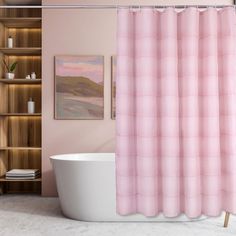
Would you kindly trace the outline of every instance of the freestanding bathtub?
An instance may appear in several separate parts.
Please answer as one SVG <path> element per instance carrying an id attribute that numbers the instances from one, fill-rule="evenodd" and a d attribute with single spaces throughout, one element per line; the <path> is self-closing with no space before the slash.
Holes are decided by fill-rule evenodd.
<path id="1" fill-rule="evenodd" d="M 140 214 L 125 216 L 116 215 L 116 192 L 115 169 L 115 153 L 82 153 L 80 154 L 68 154 L 51 156 L 50 158 L 55 172 L 56 182 L 61 206 L 64 216 L 81 221 L 167 221 L 167 219 L 161 214 L 155 217 L 146 217 Z M 191 221 L 184 214 L 176 218 L 168 218 L 168 221 Z M 204 219 L 202 217 L 197 219 Z"/>

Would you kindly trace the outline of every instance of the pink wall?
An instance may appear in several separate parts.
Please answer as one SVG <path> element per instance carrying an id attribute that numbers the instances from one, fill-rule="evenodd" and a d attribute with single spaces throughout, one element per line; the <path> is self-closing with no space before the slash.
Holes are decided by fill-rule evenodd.
<path id="1" fill-rule="evenodd" d="M 45 196 L 56 196 L 56 191 L 55 182 L 51 165 L 48 157 L 55 154 L 86 152 L 114 152 L 115 142 L 115 121 L 110 119 L 111 95 L 110 87 L 111 69 L 111 56 L 115 54 L 116 20 L 116 10 L 77 10 L 75 9 L 67 10 L 43 9 L 43 85 L 42 100 L 43 104 L 42 115 L 42 129 L 43 133 L 42 138 L 42 165 L 43 179 L 42 194 Z M 105 55 L 105 75 L 104 79 L 105 91 L 104 89 L 105 103 L 104 120 L 74 120 L 70 121 L 62 120 L 54 120 L 54 56 L 57 55 Z M 57 4 L 71 4 L 75 3 L 90 4 L 118 4 L 143 4 L 207 4 L 207 2 L 211 4 L 231 4 L 233 1 L 225 0 L 214 1 L 210 0 L 192 1 L 187 0 L 183 1 L 163 0 L 121 0 L 117 1 L 113 0 L 57 0 Z M 43 0 L 43 4 L 55 4 L 55 0 Z"/>
<path id="2" fill-rule="evenodd" d="M 43 170 L 43 186 L 42 193 L 46 196 L 52 196 L 56 194 L 55 183 L 53 174 L 48 157 L 55 154 L 86 152 L 114 152 L 115 122 L 110 119 L 110 69 L 106 70 L 104 79 L 105 85 L 105 105 L 104 120 L 74 120 L 70 121 L 62 120 L 54 120 L 54 55 L 105 55 L 105 64 L 106 68 L 110 67 L 110 56 L 115 53 L 115 19 L 111 21 L 107 21 L 107 17 L 103 16 L 103 12 L 96 13 L 96 17 L 93 17 L 93 11 L 87 12 L 78 12 L 78 10 L 43 10 L 43 92 L 42 96 L 43 102 L 43 127 L 42 150 L 43 160 L 42 166 Z M 63 1 L 56 1 L 58 3 Z"/>

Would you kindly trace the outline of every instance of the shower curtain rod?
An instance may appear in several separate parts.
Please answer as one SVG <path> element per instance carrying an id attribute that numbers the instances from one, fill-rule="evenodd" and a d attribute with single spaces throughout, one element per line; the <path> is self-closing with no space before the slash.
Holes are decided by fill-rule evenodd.
<path id="1" fill-rule="evenodd" d="M 150 8 L 163 9 L 168 7 L 172 7 L 180 9 L 183 9 L 187 7 L 207 8 L 212 7 L 217 8 L 232 7 L 236 7 L 236 5 L 188 5 L 85 5 L 77 4 L 69 5 L 65 4 L 60 5 L 57 4 L 53 5 L 0 5 L 0 9 L 22 8 L 45 9 L 102 9 L 109 9 L 128 8 L 132 8 L 136 9 L 143 8 Z"/>

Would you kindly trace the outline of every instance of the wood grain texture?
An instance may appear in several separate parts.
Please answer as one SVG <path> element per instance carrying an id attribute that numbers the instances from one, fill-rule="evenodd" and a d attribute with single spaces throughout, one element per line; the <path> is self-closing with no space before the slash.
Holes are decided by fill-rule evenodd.
<path id="1" fill-rule="evenodd" d="M 1 177 L 3 178 L 0 178 L 0 182 L 39 182 L 43 180 L 40 178 L 38 178 L 30 180 L 25 180 L 21 179 L 17 180 L 11 180 L 5 178 L 5 177 Z"/>
<path id="2" fill-rule="evenodd" d="M 5 27 L 10 28 L 41 28 L 41 22 L 42 18 L 40 17 L 6 17 L 1 17 L 0 15 L 0 21 Z"/>
<path id="3" fill-rule="evenodd" d="M 37 169 L 41 170 L 41 151 L 39 150 L 10 150 L 8 156 L 9 160 L 9 164 L 8 168 L 11 169 Z"/>
<path id="4" fill-rule="evenodd" d="M 1 22 L 0 25 L 0 47 L 4 47 L 5 45 L 5 28 L 3 24 Z M 3 74 L 4 69 L 2 63 L 1 63 L 0 70 L 0 75 Z M 0 54 L 0 59 L 2 62 L 2 60 L 4 57 L 4 55 L 2 54 Z"/>
<path id="5" fill-rule="evenodd" d="M 3 47 L 4 48 L 0 48 L 0 52 L 4 54 L 5 55 L 9 55 L 13 56 L 17 55 L 21 56 L 32 55 L 41 55 L 41 48 L 35 47 L 34 48 L 26 47 L 9 48 Z"/>
<path id="6" fill-rule="evenodd" d="M 5 28 L 3 24 L 1 22 L 0 25 L 0 47 L 3 47 L 5 44 Z M 3 75 L 3 73 L 5 77 L 5 72 L 4 74 L 5 70 L 3 64 L 3 63 L 1 63 L 0 70 L 0 75 Z M 4 60 L 4 56 L 1 52 L 0 55 L 0 61 L 2 62 L 3 58 Z M 0 12 L 1 14 L 1 9 Z M 1 104 L 0 106 L 1 108 Z"/>
<path id="7" fill-rule="evenodd" d="M 28 168 L 41 169 L 41 80 L 34 81 L 24 80 L 27 75 L 35 71 L 37 78 L 41 78 L 41 9 L 0 9 L 0 60 L 5 59 L 9 64 L 17 61 L 18 63 L 15 73 L 15 80 L 8 80 L 4 79 L 6 70 L 1 64 L 0 69 L 0 158 L 0 192 L 7 193 L 41 193 L 41 178 L 31 181 L 6 181 L 4 177 L 6 171 L 15 168 Z M 37 114 L 28 115 L 27 111 L 27 103 L 30 97 L 35 101 L 35 111 Z M 6 48 L 7 43 L 7 39 L 10 34 L 13 38 L 14 42 L 14 48 L 10 49 Z M 33 17 L 31 20 L 27 17 Z"/>
<path id="8" fill-rule="evenodd" d="M 31 118 L 23 117 L 9 117 L 8 132 L 8 147 L 41 147 L 41 119 L 38 117 L 29 117 Z"/>
<path id="9" fill-rule="evenodd" d="M 5 173 L 8 170 L 17 168 L 18 169 L 39 169 L 41 173 L 41 151 L 39 150 L 13 150 L 8 152 L 7 162 L 6 160 L 6 156 L 4 160 L 5 160 L 6 165 L 5 172 L 3 171 L 2 172 L 3 174 L 1 178 L 2 180 L 4 177 Z M 3 190 L 7 193 L 21 192 L 27 192 L 40 193 L 41 191 L 41 186 L 40 179 L 36 180 L 38 181 L 4 181 L 6 186 L 5 190 Z M 1 161 L 0 164 L 1 166 Z"/>
<path id="10" fill-rule="evenodd" d="M 36 47 L 41 47 L 41 28 L 36 29 L 36 28 L 29 29 L 25 28 L 21 29 L 22 28 L 7 28 L 6 31 L 6 37 L 5 42 L 7 42 L 7 39 L 10 35 L 13 39 L 13 43 L 14 47 L 32 47 L 32 48 Z M 6 44 L 5 46 L 7 46 Z"/>
<path id="11" fill-rule="evenodd" d="M 41 181 L 22 181 L 18 182 L 8 181 L 3 183 L 5 184 L 5 187 L 4 193 L 16 193 L 20 194 L 27 193 L 31 193 L 40 194 L 41 192 Z"/>
<path id="12" fill-rule="evenodd" d="M 6 4 L 5 0 L 0 0 L 0 5 L 6 5 Z M 4 9 L 1 8 L 0 11 L 0 16 L 3 16 L 4 14 Z"/>
<path id="13" fill-rule="evenodd" d="M 40 150 L 43 148 L 39 147 L 14 147 L 2 146 L 4 147 L 0 147 L 0 150 Z"/>
<path id="14" fill-rule="evenodd" d="M 25 78 L 26 76 L 31 74 L 31 72 L 35 72 L 37 77 L 37 78 L 41 78 L 41 56 L 5 56 L 6 60 L 8 63 L 12 63 L 16 61 L 18 62 L 15 72 L 15 77 L 18 78 Z M 4 77 L 3 74 L 2 77 Z"/>
<path id="15" fill-rule="evenodd" d="M 0 47 L 4 47 L 5 45 L 5 28 L 3 23 L 0 23 Z"/>
<path id="16" fill-rule="evenodd" d="M 8 118 L 6 117 L 0 117 L 0 147 L 4 147 L 8 145 Z M 1 169 L 0 171 L 1 173 Z"/>
<path id="17" fill-rule="evenodd" d="M 0 113 L 8 112 L 8 85 L 1 83 L 0 84 Z"/>
<path id="18" fill-rule="evenodd" d="M 18 9 L 14 8 L 12 9 L 4 9 L 0 12 L 2 17 L 41 17 L 41 9 Z"/>
<path id="19" fill-rule="evenodd" d="M 39 79 L 24 79 L 20 78 L 10 79 L 1 78 L 3 79 L 0 79 L 0 83 L 13 84 L 41 84 L 41 81 L 43 80 Z"/>
<path id="20" fill-rule="evenodd" d="M 11 113 L 28 113 L 27 107 L 27 103 L 31 97 L 35 103 L 35 113 L 41 113 L 41 85 L 9 85 L 8 102 L 8 112 Z"/>
<path id="21" fill-rule="evenodd" d="M 27 117 L 34 116 L 32 117 L 37 116 L 41 116 L 41 113 L 31 113 L 33 114 L 29 113 L 0 113 L 0 116 L 23 116 Z"/>
<path id="22" fill-rule="evenodd" d="M 7 151 L 0 151 L 0 176 L 6 175 L 5 174 L 8 169 L 8 158 Z"/>
<path id="23" fill-rule="evenodd" d="M 225 213 L 224 226 L 225 228 L 228 227 L 229 220 L 230 214 L 231 213 L 227 212 Z"/>

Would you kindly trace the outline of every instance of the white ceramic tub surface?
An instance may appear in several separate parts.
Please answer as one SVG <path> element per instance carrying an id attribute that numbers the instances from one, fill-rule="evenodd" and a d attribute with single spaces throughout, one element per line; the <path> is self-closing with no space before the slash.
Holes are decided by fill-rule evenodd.
<path id="1" fill-rule="evenodd" d="M 155 217 L 150 217 L 148 218 L 140 214 L 125 216 L 116 215 L 116 192 L 115 169 L 115 153 L 81 153 L 79 154 L 68 154 L 51 156 L 50 158 L 54 169 L 59 197 L 62 210 L 65 216 L 74 219 L 84 221 L 191 221 L 184 215 L 174 218 L 166 218 L 161 214 Z"/>

